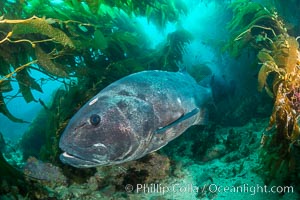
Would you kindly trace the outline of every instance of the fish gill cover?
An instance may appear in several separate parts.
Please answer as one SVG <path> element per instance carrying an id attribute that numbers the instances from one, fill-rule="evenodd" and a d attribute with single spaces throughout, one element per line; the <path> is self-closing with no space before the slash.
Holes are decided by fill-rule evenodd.
<path id="1" fill-rule="evenodd" d="M 31 123 L 17 146 L 22 152 L 25 175 L 16 170 L 7 163 L 8 153 L 14 151 L 7 145 L 0 158 L 1 192 L 4 197 L 41 199 L 51 197 L 59 199 L 90 197 L 102 189 L 100 194 L 107 197 L 116 191 L 123 192 L 125 184 L 152 183 L 172 177 L 184 178 L 184 172 L 192 161 L 200 165 L 223 156 L 227 163 L 250 156 L 250 149 L 260 153 L 260 162 L 255 170 L 268 185 L 295 185 L 299 189 L 299 141 L 300 83 L 298 39 L 299 29 L 296 18 L 288 11 L 295 10 L 294 15 L 298 15 L 300 6 L 282 1 L 274 1 L 264 0 L 259 3 L 245 0 L 229 1 L 197 1 L 165 0 L 142 1 L 120 0 L 115 1 L 105 0 L 63 0 L 59 1 L 41 0 L 0 1 L 0 28 L 0 112 L 12 121 L 19 123 Z M 90 169 L 81 171 L 62 165 L 58 159 L 58 140 L 68 121 L 83 104 L 110 83 L 134 72 L 157 69 L 175 71 L 187 65 L 196 66 L 190 70 L 200 79 L 204 78 L 202 74 L 214 75 L 221 84 L 215 84 L 216 91 L 229 90 L 216 103 L 216 110 L 211 113 L 211 124 L 206 128 L 194 128 L 165 148 L 160 155 L 155 154 L 119 168 Z M 12 111 L 16 106 L 12 102 L 21 97 L 27 103 L 34 102 L 43 108 L 32 123 L 26 120 L 26 116 L 15 116 Z M 140 22 L 138 17 L 143 17 L 160 31 L 165 33 L 163 41 L 153 48 L 147 32 Z M 254 148 L 260 138 L 255 136 L 258 131 L 246 131 L 233 128 L 225 129 L 230 125 L 244 125 L 252 119 L 258 120 L 266 130 L 261 131 L 261 148 Z M 36 98 L 35 91 L 47 93 L 44 89 L 49 81 L 56 81 L 62 85 L 53 96 L 51 102 Z M 238 168 L 232 168 L 233 177 L 242 176 L 245 170 L 244 161 L 240 161 Z M 206 189 L 193 196 L 199 199 L 217 197 Z M 193 24 L 182 22 L 195 10 L 204 12 L 203 17 L 197 18 L 198 13 L 192 17 Z M 197 32 L 207 18 L 213 18 L 215 25 L 205 24 L 203 30 Z M 43 183 L 49 181 L 53 183 L 55 179 L 62 180 L 63 184 L 55 186 Z M 197 184 L 201 186 L 200 180 L 207 181 L 214 180 L 209 175 L 199 178 Z M 23 177 L 34 173 L 38 174 L 33 181 Z M 43 177 L 43 170 L 52 171 L 53 176 Z M 128 194 L 121 194 L 115 198 L 135 198 Z M 261 119 L 270 115 L 269 126 Z M 171 24 L 176 24 L 171 32 L 165 29 Z M 226 129 L 227 138 L 218 133 Z M 42 184 L 31 183 L 42 179 Z M 239 151 L 238 155 L 231 156 L 234 151 Z M 222 26 L 227 23 L 225 34 Z M 208 52 L 213 52 L 211 60 Z M 30 156 L 37 157 L 41 162 Z M 216 11 L 209 13 L 209 9 Z"/>

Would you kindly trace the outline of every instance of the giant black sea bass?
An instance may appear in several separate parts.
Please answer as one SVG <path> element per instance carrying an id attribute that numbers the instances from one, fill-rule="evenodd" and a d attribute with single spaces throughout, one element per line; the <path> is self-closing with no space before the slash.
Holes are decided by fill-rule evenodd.
<path id="1" fill-rule="evenodd" d="M 140 158 L 149 153 L 156 151 L 181 134 L 192 125 L 204 124 L 206 119 L 205 114 L 206 106 L 211 100 L 211 89 L 200 86 L 190 75 L 184 72 L 142 71 L 125 77 L 111 84 L 101 91 L 88 102 L 73 116 L 65 130 L 60 140 L 59 146 L 64 152 L 59 156 L 62 162 L 79 168 L 92 167 L 102 165 L 111 165 L 126 162 Z"/>

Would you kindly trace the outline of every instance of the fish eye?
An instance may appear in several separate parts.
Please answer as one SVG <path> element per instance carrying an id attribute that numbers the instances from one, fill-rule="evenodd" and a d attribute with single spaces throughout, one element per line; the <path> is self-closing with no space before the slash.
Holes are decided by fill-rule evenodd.
<path id="1" fill-rule="evenodd" d="M 92 114 L 90 117 L 90 123 L 95 126 L 99 124 L 101 120 L 100 116 L 96 114 Z"/>

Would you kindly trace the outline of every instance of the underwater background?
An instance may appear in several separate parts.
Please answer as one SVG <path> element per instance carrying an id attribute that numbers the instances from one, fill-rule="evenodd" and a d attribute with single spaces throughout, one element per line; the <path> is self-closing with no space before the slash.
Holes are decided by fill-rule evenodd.
<path id="1" fill-rule="evenodd" d="M 300 56 L 299 52 L 300 18 L 300 2 L 296 0 L 235 0 L 208 0 L 114 0 L 0 0 L 0 187 L 0 199 L 217 199 L 299 199 L 300 157 L 299 125 L 300 103 Z M 209 110 L 209 123 L 204 126 L 194 126 L 163 148 L 138 160 L 118 165 L 79 169 L 63 164 L 59 159 L 60 150 L 58 144 L 61 135 L 71 117 L 91 98 L 109 84 L 127 75 L 144 70 L 176 71 L 185 69 L 200 83 L 211 87 L 214 99 Z"/>

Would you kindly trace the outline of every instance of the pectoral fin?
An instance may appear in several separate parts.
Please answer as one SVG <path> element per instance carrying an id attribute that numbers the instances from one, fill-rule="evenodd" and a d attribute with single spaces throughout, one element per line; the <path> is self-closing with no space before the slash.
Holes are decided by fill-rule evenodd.
<path id="1" fill-rule="evenodd" d="M 174 121 L 172 122 L 168 125 L 160 128 L 155 131 L 155 134 L 159 134 L 162 133 L 171 128 L 188 119 L 194 116 L 199 113 L 200 109 L 198 108 L 197 108 L 193 109 L 193 110 L 189 112 L 184 115 L 183 115 Z"/>

